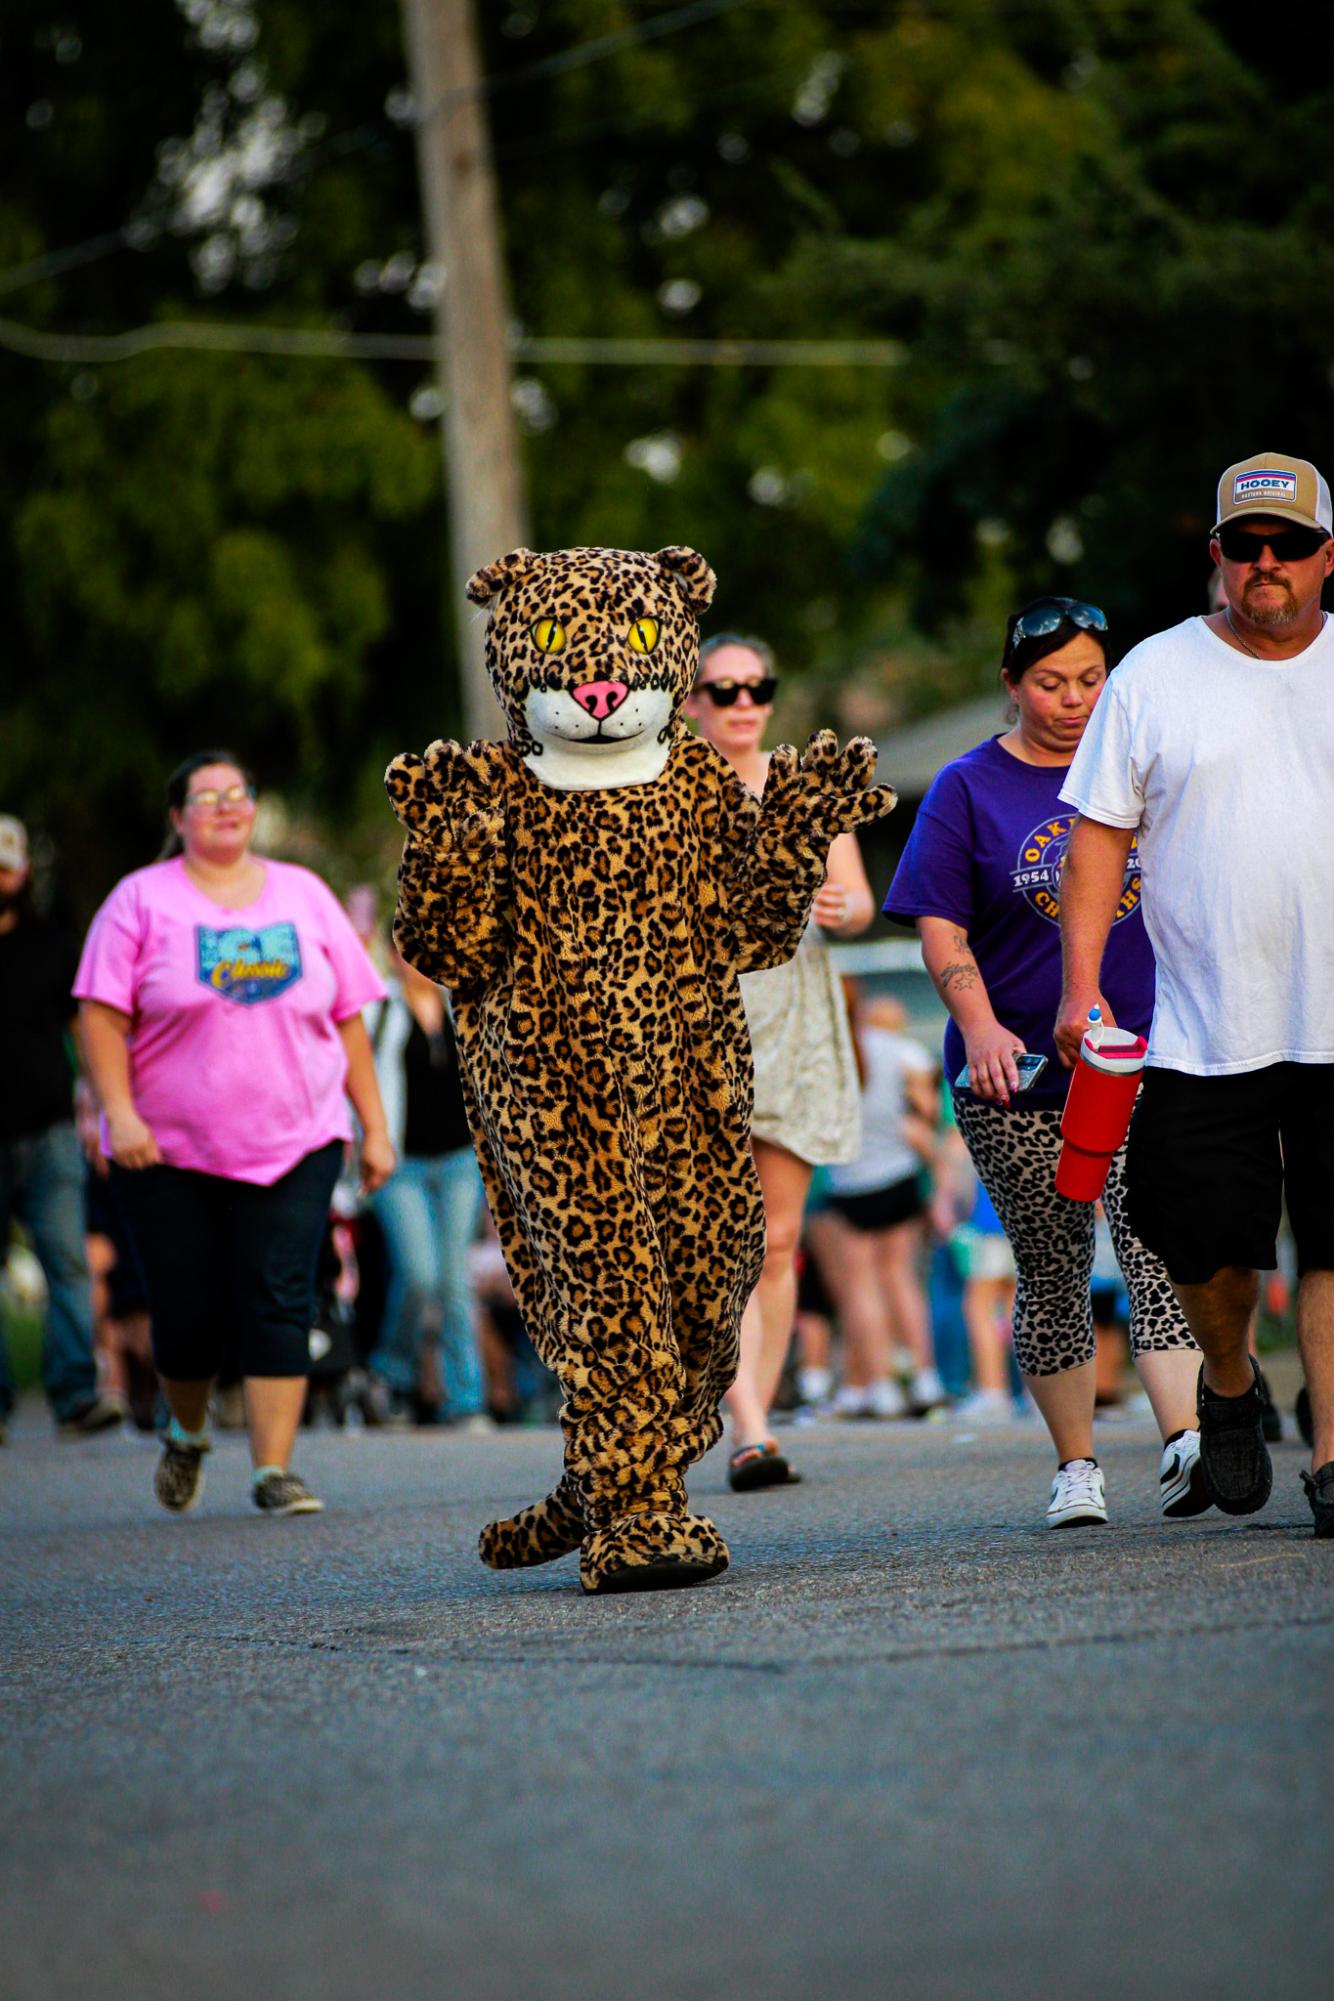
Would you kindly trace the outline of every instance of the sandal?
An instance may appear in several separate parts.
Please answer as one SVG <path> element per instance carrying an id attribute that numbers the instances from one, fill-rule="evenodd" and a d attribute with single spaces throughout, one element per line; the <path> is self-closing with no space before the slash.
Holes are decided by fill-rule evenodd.
<path id="1" fill-rule="evenodd" d="M 729 1487 L 736 1492 L 751 1491 L 783 1484 L 797 1484 L 801 1478 L 778 1448 L 776 1441 L 771 1438 L 762 1442 L 741 1447 L 732 1453 L 728 1461 L 727 1478 Z"/>

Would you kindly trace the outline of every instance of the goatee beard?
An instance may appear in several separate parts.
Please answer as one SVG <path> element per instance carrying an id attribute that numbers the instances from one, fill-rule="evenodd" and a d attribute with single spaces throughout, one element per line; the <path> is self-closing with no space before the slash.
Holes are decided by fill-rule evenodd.
<path id="1" fill-rule="evenodd" d="M 1279 586 L 1287 594 L 1282 602 L 1258 605 L 1246 604 L 1245 615 L 1249 622 L 1260 627 L 1270 627 L 1283 626 L 1294 621 L 1298 615 L 1298 609 L 1291 593 L 1286 586 Z"/>

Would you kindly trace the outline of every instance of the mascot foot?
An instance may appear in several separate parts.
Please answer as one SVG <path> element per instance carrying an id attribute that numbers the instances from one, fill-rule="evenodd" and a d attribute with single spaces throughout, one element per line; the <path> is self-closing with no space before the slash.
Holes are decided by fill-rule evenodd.
<path id="1" fill-rule="evenodd" d="M 566 1475 L 551 1494 L 510 1518 L 486 1524 L 479 1537 L 479 1554 L 483 1563 L 494 1569 L 530 1567 L 558 1559 L 578 1549 L 588 1533 L 575 1488 Z"/>
<path id="2" fill-rule="evenodd" d="M 728 1568 L 729 1552 L 716 1526 L 704 1516 L 675 1512 L 628 1512 L 591 1531 L 581 1544 L 580 1581 L 585 1593 L 601 1595 L 623 1592 L 679 1588 L 704 1583 Z"/>

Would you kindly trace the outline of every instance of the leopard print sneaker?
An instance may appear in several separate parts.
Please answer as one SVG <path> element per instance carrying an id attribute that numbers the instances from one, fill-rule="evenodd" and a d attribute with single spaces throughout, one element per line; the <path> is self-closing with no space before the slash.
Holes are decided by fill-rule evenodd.
<path id="1" fill-rule="evenodd" d="M 154 1492 L 160 1504 L 170 1512 L 181 1514 L 194 1510 L 202 1494 L 204 1485 L 203 1458 L 209 1447 L 207 1443 L 198 1446 L 177 1442 L 168 1435 L 163 1441 L 162 1453 L 154 1473 Z"/>
<path id="2" fill-rule="evenodd" d="M 323 1511 L 324 1503 L 315 1496 L 300 1477 L 289 1471 L 269 1472 L 252 1486 L 252 1498 L 256 1507 L 263 1513 L 276 1517 L 298 1514 L 309 1514 Z"/>

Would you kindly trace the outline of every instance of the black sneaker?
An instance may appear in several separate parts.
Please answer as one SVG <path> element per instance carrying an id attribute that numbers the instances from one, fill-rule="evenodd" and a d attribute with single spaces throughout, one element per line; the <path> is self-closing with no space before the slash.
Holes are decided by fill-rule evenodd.
<path id="1" fill-rule="evenodd" d="M 359 1398 L 363 1420 L 367 1428 L 387 1428 L 399 1430 L 410 1428 L 413 1420 L 401 1394 L 393 1390 L 383 1378 L 370 1373 L 366 1379 Z"/>
<path id="2" fill-rule="evenodd" d="M 128 1416 L 128 1407 L 120 1396 L 97 1393 L 74 1408 L 58 1424 L 58 1435 L 66 1440 L 90 1436 L 122 1424 Z"/>
<path id="3" fill-rule="evenodd" d="M 156 1497 L 164 1508 L 175 1513 L 189 1512 L 196 1506 L 202 1494 L 204 1483 L 202 1462 L 209 1445 L 196 1446 L 177 1442 L 169 1436 L 163 1439 L 162 1453 L 154 1473 L 154 1489 Z"/>
<path id="4" fill-rule="evenodd" d="M 276 1517 L 321 1512 L 325 1504 L 312 1494 L 300 1477 L 289 1471 L 270 1473 L 252 1486 L 252 1498 L 256 1507 L 263 1513 Z"/>
<path id="5" fill-rule="evenodd" d="M 1271 1444 L 1282 1442 L 1284 1434 L 1282 1416 L 1277 1404 L 1273 1400 L 1266 1381 L 1262 1375 L 1258 1377 L 1258 1386 L 1262 1399 L 1262 1425 L 1265 1442 Z"/>
<path id="6" fill-rule="evenodd" d="M 1239 1396 L 1225 1397 L 1206 1390 L 1202 1364 L 1197 1387 L 1201 1460 L 1209 1493 L 1222 1513 L 1238 1516 L 1255 1512 L 1264 1506 L 1272 1489 L 1272 1466 L 1264 1436 L 1264 1409 L 1269 1393 L 1258 1364 L 1251 1358 L 1254 1380 L 1250 1389 Z"/>
<path id="7" fill-rule="evenodd" d="M 1313 1422 L 1309 1389 L 1304 1382 L 1296 1399 L 1294 1416 L 1300 1436 L 1309 1449 L 1313 1444 Z"/>
<path id="8" fill-rule="evenodd" d="M 1334 1539 L 1334 1460 L 1323 1465 L 1313 1476 L 1302 1470 L 1301 1479 L 1314 1516 L 1314 1534 L 1317 1539 Z"/>

